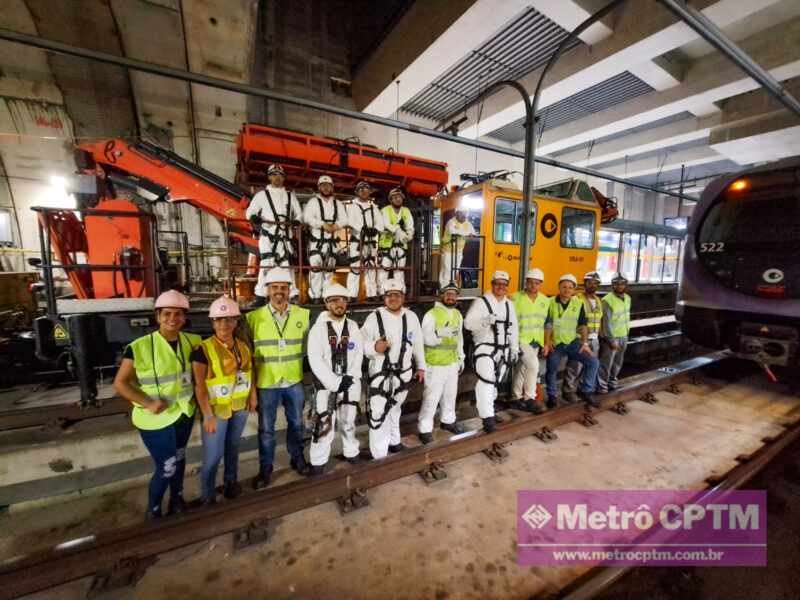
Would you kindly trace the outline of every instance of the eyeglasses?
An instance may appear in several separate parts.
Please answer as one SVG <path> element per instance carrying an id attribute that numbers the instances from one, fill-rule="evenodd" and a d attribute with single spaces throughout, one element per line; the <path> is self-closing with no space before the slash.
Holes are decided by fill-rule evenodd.
<path id="1" fill-rule="evenodd" d="M 238 322 L 238 317 L 232 317 L 234 316 L 230 317 L 221 317 L 213 318 L 212 321 L 220 323 L 234 323 Z"/>

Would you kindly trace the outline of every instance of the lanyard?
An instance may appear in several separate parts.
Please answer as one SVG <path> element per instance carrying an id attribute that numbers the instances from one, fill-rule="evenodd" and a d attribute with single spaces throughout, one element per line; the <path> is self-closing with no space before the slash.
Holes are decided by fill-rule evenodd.
<path id="1" fill-rule="evenodd" d="M 155 359 L 155 332 L 150 333 L 151 341 L 151 361 L 153 368 L 154 376 L 158 395 L 161 396 L 160 391 L 160 387 L 158 379 L 157 367 Z M 181 332 L 179 332 L 175 353 L 181 366 L 181 374 L 185 374 L 186 366 L 185 359 L 183 353 Z"/>
<path id="2" fill-rule="evenodd" d="M 270 309 L 270 313 L 272 316 L 275 327 L 278 332 L 280 338 L 283 339 L 285 331 L 289 323 L 290 317 L 291 308 L 289 307 L 287 311 L 286 317 L 282 329 L 280 327 L 274 313 Z"/>
<path id="3" fill-rule="evenodd" d="M 232 353 L 234 357 L 236 364 L 236 368 L 237 372 L 241 370 L 243 361 L 236 339 L 234 338 L 232 350 L 229 350 L 225 344 L 217 337 L 221 344 L 225 349 L 227 351 Z"/>

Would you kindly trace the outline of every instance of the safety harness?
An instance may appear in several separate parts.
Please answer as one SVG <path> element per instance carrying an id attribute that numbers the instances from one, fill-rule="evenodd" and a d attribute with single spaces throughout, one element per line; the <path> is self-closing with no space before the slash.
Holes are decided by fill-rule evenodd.
<path id="1" fill-rule="evenodd" d="M 329 264 L 329 259 L 335 259 L 336 254 L 335 250 L 335 246 L 338 241 L 335 234 L 326 232 L 320 228 L 321 237 L 317 237 L 312 233 L 308 234 L 312 244 L 308 254 L 309 258 L 316 255 L 321 256 L 323 265 Z M 323 201 L 317 194 L 315 197 L 319 205 L 320 217 L 324 224 L 335 224 L 338 218 L 338 203 L 334 198 L 333 203 L 333 218 L 328 220 L 325 216 L 325 209 Z"/>
<path id="2" fill-rule="evenodd" d="M 361 228 L 358 242 L 359 246 L 358 255 L 349 257 L 350 269 L 354 275 L 359 275 L 361 267 L 368 268 L 376 266 L 376 251 L 378 247 L 378 236 L 379 232 L 375 226 L 374 205 L 370 202 L 367 209 L 363 208 L 357 201 L 353 203 L 361 212 L 363 225 Z M 371 224 L 368 224 L 367 214 L 370 215 Z"/>
<path id="3" fill-rule="evenodd" d="M 391 409 L 398 403 L 397 396 L 406 391 L 410 388 L 412 378 L 410 374 L 413 368 L 411 365 L 404 369 L 403 365 L 406 352 L 406 347 L 411 345 L 407 335 L 408 331 L 407 316 L 405 311 L 402 316 L 402 322 L 401 345 L 397 361 L 392 363 L 389 357 L 389 350 L 385 351 L 382 370 L 369 377 L 369 385 L 367 399 L 367 408 L 368 424 L 371 429 L 379 429 L 386 419 Z M 370 401 L 374 395 L 384 399 L 385 403 L 382 415 L 378 419 L 373 418 Z M 381 340 L 386 338 L 385 328 L 379 308 L 375 313 Z M 375 381 L 380 377 L 384 377 L 379 385 L 375 385 Z M 404 374 L 409 373 L 408 379 L 404 381 Z"/>
<path id="4" fill-rule="evenodd" d="M 266 187 L 264 191 L 271 211 L 274 217 L 275 225 L 275 232 L 271 233 L 267 225 L 261 224 L 261 234 L 265 236 L 269 239 L 272 249 L 271 251 L 259 253 L 260 260 L 269 259 L 273 259 L 276 265 L 284 264 L 294 258 L 295 254 L 295 250 L 292 241 L 291 222 L 290 218 L 291 204 L 291 193 L 287 191 L 287 198 L 286 215 L 279 214 L 275 207 L 274 203 L 269 191 Z"/>
<path id="5" fill-rule="evenodd" d="M 359 407 L 358 399 L 354 400 L 349 399 L 349 388 L 343 392 L 331 391 L 328 396 L 328 404 L 325 411 L 319 412 L 317 408 L 312 436 L 313 441 L 317 442 L 331 431 L 332 423 L 332 415 L 337 408 L 343 405 L 352 405 Z M 331 351 L 331 369 L 334 374 L 344 376 L 348 374 L 348 363 L 347 356 L 350 339 L 347 320 L 346 318 L 341 333 L 338 337 L 331 321 L 327 321 L 328 339 Z M 314 380 L 315 386 L 319 389 L 325 388 L 315 375 Z M 316 408 L 316 401 L 312 404 Z M 341 397 L 338 402 L 336 397 Z"/>
<path id="6" fill-rule="evenodd" d="M 483 382 L 493 385 L 497 385 L 501 383 L 501 375 L 508 366 L 510 362 L 508 338 L 509 330 L 511 325 L 509 304 L 506 299 L 505 308 L 506 308 L 505 319 L 501 321 L 496 321 L 492 324 L 493 342 L 485 342 L 475 345 L 473 358 L 475 374 Z M 494 363 L 495 377 L 493 381 L 482 378 L 477 368 L 477 360 L 482 357 L 490 357 Z M 485 296 L 481 296 L 489 314 L 494 315 L 490 302 Z M 484 346 L 488 346 L 492 350 L 488 353 L 479 353 L 479 349 Z M 504 327 L 503 336 L 504 343 L 500 345 L 500 326 Z"/>
<path id="7" fill-rule="evenodd" d="M 399 268 L 399 262 L 407 257 L 407 248 L 403 242 L 398 242 L 392 235 L 391 247 L 379 249 L 379 255 L 382 259 L 387 258 L 391 263 L 387 271 L 390 279 L 395 277 L 394 271 Z M 399 228 L 405 232 L 405 220 L 403 216 L 403 207 L 401 207 L 400 217 L 398 224 Z"/>

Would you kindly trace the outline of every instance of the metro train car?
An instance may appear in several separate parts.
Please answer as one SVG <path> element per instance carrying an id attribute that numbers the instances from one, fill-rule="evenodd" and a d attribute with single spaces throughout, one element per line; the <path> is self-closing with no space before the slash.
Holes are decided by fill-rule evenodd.
<path id="1" fill-rule="evenodd" d="M 706 347 L 729 348 L 741 357 L 756 361 L 768 370 L 771 365 L 800 366 L 800 261 L 797 256 L 800 245 L 800 156 L 717 178 L 707 187 L 697 205 L 689 228 L 676 316 L 681 322 L 684 333 L 693 341 Z"/>

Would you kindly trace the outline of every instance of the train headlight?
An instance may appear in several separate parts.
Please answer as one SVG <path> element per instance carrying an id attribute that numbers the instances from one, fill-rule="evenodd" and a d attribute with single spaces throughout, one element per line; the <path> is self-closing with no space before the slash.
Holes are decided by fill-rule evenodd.
<path id="1" fill-rule="evenodd" d="M 737 192 L 743 191 L 749 187 L 749 182 L 745 179 L 737 179 L 729 186 L 729 190 Z"/>

